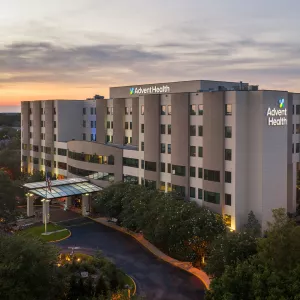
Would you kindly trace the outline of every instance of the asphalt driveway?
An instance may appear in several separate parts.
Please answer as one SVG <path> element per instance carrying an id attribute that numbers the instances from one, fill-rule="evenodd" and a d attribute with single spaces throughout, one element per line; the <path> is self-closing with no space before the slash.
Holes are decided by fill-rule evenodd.
<path id="1" fill-rule="evenodd" d="M 60 222 L 60 224 L 65 226 L 71 230 L 72 236 L 68 239 L 57 244 L 65 250 L 72 246 L 81 247 L 85 252 L 93 254 L 97 249 L 102 251 L 105 256 L 109 258 L 120 268 L 135 279 L 138 289 L 138 293 L 150 300 L 199 300 L 204 299 L 204 285 L 198 278 L 168 264 L 158 259 L 151 253 L 131 237 L 96 222 L 88 218 L 80 218 Z"/>

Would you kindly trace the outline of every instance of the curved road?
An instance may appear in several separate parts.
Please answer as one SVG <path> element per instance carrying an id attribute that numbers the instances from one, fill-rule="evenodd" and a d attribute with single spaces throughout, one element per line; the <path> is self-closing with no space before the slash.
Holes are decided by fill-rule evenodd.
<path id="1" fill-rule="evenodd" d="M 198 278 L 168 264 L 158 259 L 134 239 L 129 236 L 105 226 L 90 219 L 81 217 L 73 220 L 60 222 L 60 224 L 70 229 L 72 233 L 71 237 L 58 243 L 61 248 L 66 249 L 71 246 L 81 247 L 83 251 L 93 254 L 97 249 L 102 251 L 104 255 L 112 260 L 117 266 L 136 280 L 138 294 L 144 296 L 149 300 L 200 300 L 204 299 L 204 285 Z"/>

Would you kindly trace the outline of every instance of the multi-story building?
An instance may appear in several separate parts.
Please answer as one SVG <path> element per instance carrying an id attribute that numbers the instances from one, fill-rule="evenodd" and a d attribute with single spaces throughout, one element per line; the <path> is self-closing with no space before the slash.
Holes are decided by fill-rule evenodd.
<path id="1" fill-rule="evenodd" d="M 300 145 L 300 94 L 294 94 L 283 91 L 259 90 L 257 86 L 241 83 L 195 80 L 195 81 L 149 84 L 140 86 L 114 87 L 110 88 L 110 99 L 71 101 L 62 100 L 22 102 L 22 167 L 24 171 L 40 170 L 53 172 L 60 178 L 64 176 L 71 177 L 82 176 L 87 177 L 95 184 L 104 187 L 113 182 L 128 181 L 159 189 L 165 192 L 175 190 L 189 200 L 195 201 L 222 215 L 231 228 L 238 229 L 246 222 L 248 213 L 252 210 L 264 227 L 271 218 L 273 208 L 283 207 L 293 213 L 296 208 Z"/>

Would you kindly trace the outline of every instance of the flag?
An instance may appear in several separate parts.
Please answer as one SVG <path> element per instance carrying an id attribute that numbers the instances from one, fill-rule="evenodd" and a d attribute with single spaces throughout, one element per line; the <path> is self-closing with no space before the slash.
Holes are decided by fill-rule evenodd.
<path id="1" fill-rule="evenodd" d="M 51 191 L 51 179 L 49 175 L 47 173 L 46 178 L 46 189 L 47 187 L 50 193 Z"/>

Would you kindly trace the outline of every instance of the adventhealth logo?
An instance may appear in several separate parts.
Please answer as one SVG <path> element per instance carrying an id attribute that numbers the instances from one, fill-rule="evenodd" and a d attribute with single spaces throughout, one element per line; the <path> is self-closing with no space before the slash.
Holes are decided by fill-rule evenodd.
<path id="1" fill-rule="evenodd" d="M 284 108 L 284 99 L 279 99 L 279 106 L 280 108 Z"/>
<path id="2" fill-rule="evenodd" d="M 268 123 L 269 126 L 280 126 L 287 125 L 287 117 L 286 119 L 287 114 L 287 110 L 288 109 L 284 108 L 285 104 L 285 98 L 284 100 L 283 98 L 278 100 L 279 108 L 280 109 L 276 108 L 271 109 L 270 106 L 267 111 Z"/>
<path id="3" fill-rule="evenodd" d="M 166 85 L 162 86 L 159 86 L 161 87 L 155 86 L 145 88 L 139 87 L 132 87 L 129 89 L 130 95 L 139 94 L 137 95 L 146 94 L 163 93 L 169 93 L 170 91 L 170 87 Z"/>

